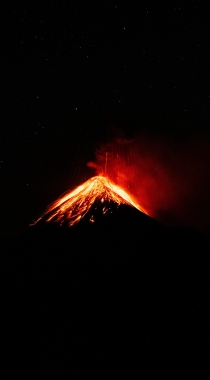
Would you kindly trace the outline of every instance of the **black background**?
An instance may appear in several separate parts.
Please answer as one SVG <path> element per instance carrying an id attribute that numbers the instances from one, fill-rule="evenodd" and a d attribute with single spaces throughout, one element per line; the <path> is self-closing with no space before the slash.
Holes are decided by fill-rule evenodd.
<path id="1" fill-rule="evenodd" d="M 1 33 L 2 37 L 1 56 L 1 93 L 0 164 L 1 186 L 1 237 L 10 236 L 24 230 L 33 219 L 38 217 L 46 206 L 63 192 L 93 175 L 92 169 L 86 167 L 87 161 L 94 160 L 95 148 L 110 140 L 112 127 L 119 128 L 127 138 L 142 131 L 158 137 L 168 136 L 178 142 L 203 135 L 208 142 L 209 130 L 210 75 L 209 32 L 209 23 L 210 9 L 207 1 L 193 1 L 186 3 L 175 1 L 156 2 L 152 1 L 103 2 L 89 1 L 35 1 L 20 1 L 15 4 L 9 3 L 2 13 Z"/>

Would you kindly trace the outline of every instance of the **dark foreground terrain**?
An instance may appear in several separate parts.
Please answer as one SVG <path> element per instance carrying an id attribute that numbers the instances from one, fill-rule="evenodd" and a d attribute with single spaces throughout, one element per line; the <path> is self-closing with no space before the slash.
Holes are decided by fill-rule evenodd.
<path id="1" fill-rule="evenodd" d="M 94 378 L 119 379 L 123 377 L 129 379 L 208 379 L 210 375 L 209 310 L 210 269 L 209 240 L 192 229 L 167 228 L 129 206 L 120 206 L 116 212 L 100 219 L 92 224 L 84 220 L 74 227 L 68 228 L 59 228 L 54 225 L 30 227 L 26 234 L 1 244 L 1 266 L 3 281 L 2 313 L 4 318 L 2 326 L 3 334 L 4 365 L 6 366 L 6 378 L 37 378 L 79 379 Z"/>

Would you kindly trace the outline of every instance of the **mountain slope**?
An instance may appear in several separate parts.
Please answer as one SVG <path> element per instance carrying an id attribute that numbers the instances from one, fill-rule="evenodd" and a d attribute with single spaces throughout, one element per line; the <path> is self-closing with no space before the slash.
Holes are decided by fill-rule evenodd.
<path id="1" fill-rule="evenodd" d="M 117 378 L 121 377 L 149 379 L 159 377 L 167 379 L 204 378 L 204 374 L 208 369 L 208 339 L 207 330 L 209 322 L 208 308 L 209 296 L 209 242 L 195 231 L 188 229 L 168 229 L 129 204 L 105 199 L 103 203 L 111 211 L 103 214 L 100 199 L 94 199 L 94 213 L 91 207 L 79 223 L 75 223 L 69 228 L 67 223 L 60 227 L 59 223 L 38 223 L 17 239 L 5 243 L 1 250 L 3 287 L 4 323 L 4 350 L 7 366 L 7 373 L 12 376 L 25 373 L 29 379 L 33 375 L 45 377 L 98 378 L 105 377 Z M 89 222 L 92 214 L 96 222 Z"/>
<path id="2" fill-rule="evenodd" d="M 95 221 L 95 214 L 99 214 L 103 215 L 112 213 L 119 205 L 123 204 L 132 206 L 143 212 L 145 212 L 132 198 L 132 197 L 121 188 L 105 177 L 101 176 L 95 176 L 76 188 L 72 191 L 67 193 L 51 204 L 39 219 L 34 224 L 44 221 L 45 222 L 57 222 L 60 226 L 65 224 L 66 225 L 71 226 L 78 222 L 84 217 L 94 224 Z"/>

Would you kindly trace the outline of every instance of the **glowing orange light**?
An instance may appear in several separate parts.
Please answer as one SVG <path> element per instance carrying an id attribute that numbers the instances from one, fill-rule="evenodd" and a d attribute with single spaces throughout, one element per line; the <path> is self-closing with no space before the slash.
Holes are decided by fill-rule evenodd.
<path id="1" fill-rule="evenodd" d="M 51 204 L 38 220 L 32 224 L 35 224 L 45 217 L 46 222 L 54 221 L 62 225 L 64 221 L 70 226 L 74 225 L 76 223 L 87 214 L 91 207 L 96 202 L 103 203 L 102 212 L 104 215 L 109 209 L 109 204 L 112 200 L 119 205 L 124 204 L 129 205 L 136 208 L 140 211 L 146 213 L 134 200 L 131 196 L 120 187 L 116 185 L 106 177 L 102 176 L 94 176 L 87 181 L 70 192 L 69 192 Z M 89 221 L 94 223 L 94 216 L 92 215 Z"/>

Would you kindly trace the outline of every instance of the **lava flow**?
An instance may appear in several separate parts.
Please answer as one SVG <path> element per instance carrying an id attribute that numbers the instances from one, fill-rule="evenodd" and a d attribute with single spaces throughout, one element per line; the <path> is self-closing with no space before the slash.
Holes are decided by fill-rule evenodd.
<path id="1" fill-rule="evenodd" d="M 95 205 L 94 209 L 99 208 L 99 204 L 103 214 L 106 214 L 110 209 L 110 203 L 114 201 L 116 205 L 125 204 L 136 208 L 140 211 L 146 213 L 134 200 L 133 198 L 120 187 L 116 185 L 106 177 L 102 176 L 94 176 L 81 185 L 74 189 L 73 191 L 69 192 L 51 204 L 38 220 L 37 220 L 32 224 L 35 224 L 42 220 L 49 222 L 56 222 L 61 225 L 65 222 L 69 227 L 77 223 L 90 211 L 92 206 Z M 94 222 L 94 215 L 90 214 L 89 222 Z"/>

